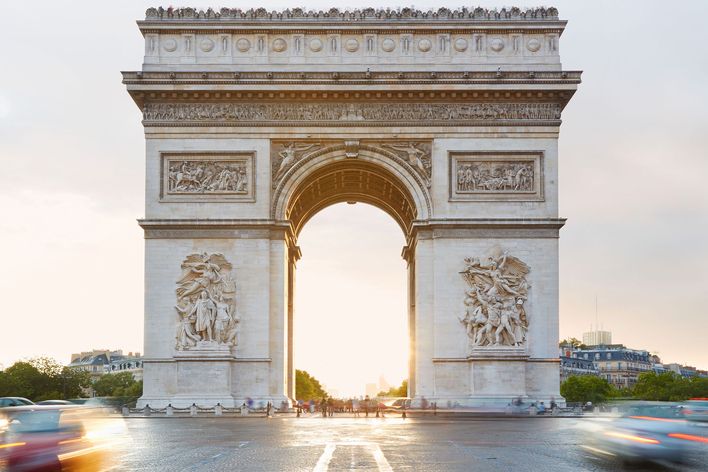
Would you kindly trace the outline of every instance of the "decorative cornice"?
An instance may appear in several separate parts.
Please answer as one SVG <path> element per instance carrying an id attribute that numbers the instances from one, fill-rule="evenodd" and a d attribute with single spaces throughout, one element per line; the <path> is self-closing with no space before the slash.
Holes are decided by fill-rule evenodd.
<path id="1" fill-rule="evenodd" d="M 259 239 L 291 239 L 293 233 L 289 222 L 266 219 L 241 219 L 237 220 L 223 219 L 139 219 L 138 224 L 143 228 L 145 239 L 185 239 L 202 238 L 225 239 L 248 239 L 252 238 Z"/>
<path id="2" fill-rule="evenodd" d="M 153 7 L 146 10 L 146 20 L 151 21 L 235 20 L 244 21 L 288 21 L 299 20 L 332 22 L 330 21 L 351 22 L 372 20 L 377 21 L 414 21 L 449 20 L 458 21 L 462 20 L 483 21 L 539 21 L 558 20 L 558 11 L 555 7 L 545 8 L 522 9 L 515 7 L 500 10 L 480 8 L 471 9 L 465 8 L 453 10 L 443 7 L 436 10 L 424 11 L 412 8 L 388 9 L 378 9 L 370 8 L 350 10 L 340 10 L 334 7 L 327 11 L 308 11 L 298 8 L 270 12 L 264 8 L 244 10 L 239 9 L 221 8 L 218 12 L 212 9 L 202 10 L 194 8 L 173 8 Z"/>
<path id="3" fill-rule="evenodd" d="M 558 239 L 560 230 L 567 220 L 563 218 L 495 218 L 493 219 L 433 219 L 426 221 L 414 221 L 411 232 L 414 237 L 421 239 L 470 238 L 485 238 L 536 239 L 543 238 Z"/>
<path id="4" fill-rule="evenodd" d="M 383 84 L 401 84 L 412 85 L 435 84 L 504 85 L 578 85 L 581 81 L 581 71 L 463 71 L 456 72 L 446 71 L 427 71 L 399 72 L 366 70 L 358 72 L 331 71 L 309 72 L 267 72 L 245 71 L 232 72 L 222 71 L 218 72 L 136 71 L 123 71 L 123 83 L 127 85 L 225 85 L 229 84 L 250 85 L 276 84 L 281 85 L 299 84 L 318 85 Z"/>

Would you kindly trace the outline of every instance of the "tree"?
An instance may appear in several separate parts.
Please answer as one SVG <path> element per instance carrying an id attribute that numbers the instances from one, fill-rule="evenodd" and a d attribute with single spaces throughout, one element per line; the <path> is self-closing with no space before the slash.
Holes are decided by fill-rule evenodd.
<path id="1" fill-rule="evenodd" d="M 111 373 L 102 375 L 93 383 L 93 388 L 97 396 L 140 396 L 142 393 L 142 381 L 136 381 L 131 372 L 121 372 L 113 374 Z"/>
<path id="2" fill-rule="evenodd" d="M 295 395 L 298 400 L 311 400 L 325 398 L 327 395 L 319 381 L 304 370 L 296 370 L 296 390 Z"/>
<path id="3" fill-rule="evenodd" d="M 81 395 L 82 389 L 90 385 L 90 377 L 88 373 L 78 371 L 62 366 L 52 358 L 41 357 L 17 362 L 0 374 L 0 396 L 19 396 L 28 398 L 35 401 L 50 399 L 64 399 L 76 397 Z"/>
<path id="4" fill-rule="evenodd" d="M 708 378 L 692 377 L 694 378 L 685 378 L 673 372 L 655 373 L 657 372 L 646 372 L 640 374 L 632 392 L 635 398 L 643 400 L 666 401 L 682 401 L 694 397 L 708 397 Z"/>
<path id="5" fill-rule="evenodd" d="M 392 387 L 387 391 L 380 391 L 377 395 L 381 397 L 408 397 L 408 380 L 404 379 L 399 387 Z"/>
<path id="6" fill-rule="evenodd" d="M 572 338 L 565 339 L 561 341 L 560 340 L 559 347 L 570 347 L 578 349 L 585 349 L 587 346 L 579 340 L 577 338 L 571 337 Z"/>
<path id="7" fill-rule="evenodd" d="M 562 383 L 560 390 L 562 396 L 569 402 L 591 402 L 594 404 L 605 402 L 614 393 L 614 389 L 606 379 L 590 375 L 584 375 L 582 376 L 572 376 Z"/>

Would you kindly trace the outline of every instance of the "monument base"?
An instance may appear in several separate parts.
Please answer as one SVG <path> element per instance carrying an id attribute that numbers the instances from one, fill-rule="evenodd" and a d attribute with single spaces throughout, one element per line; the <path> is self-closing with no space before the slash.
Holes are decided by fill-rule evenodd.
<path id="1" fill-rule="evenodd" d="M 564 406 L 565 401 L 560 394 L 558 361 L 553 359 L 531 359 L 525 350 L 508 348 L 494 349 L 478 349 L 465 359 L 434 359 L 434 390 L 427 392 L 416 392 L 413 405 L 436 402 L 439 408 L 472 407 L 503 407 L 510 404 L 512 400 L 520 398 L 526 403 L 542 402 L 548 407 L 553 399 L 558 406 Z"/>

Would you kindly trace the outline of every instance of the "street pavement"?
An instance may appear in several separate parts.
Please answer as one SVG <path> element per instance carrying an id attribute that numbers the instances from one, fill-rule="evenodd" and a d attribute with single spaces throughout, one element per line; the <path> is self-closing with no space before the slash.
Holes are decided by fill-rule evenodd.
<path id="1" fill-rule="evenodd" d="M 114 461 L 111 470 L 120 471 L 350 471 L 544 471 L 591 471 L 624 470 L 621 462 L 594 458 L 585 448 L 588 434 L 582 424 L 592 420 L 584 418 L 517 418 L 455 419 L 433 418 L 359 418 L 345 417 L 323 418 L 318 416 L 265 418 L 261 417 L 204 417 L 189 418 L 117 418 L 109 421 L 124 421 L 127 439 L 113 447 Z M 708 448 L 691 455 L 680 467 L 641 465 L 633 470 L 708 470 Z"/>

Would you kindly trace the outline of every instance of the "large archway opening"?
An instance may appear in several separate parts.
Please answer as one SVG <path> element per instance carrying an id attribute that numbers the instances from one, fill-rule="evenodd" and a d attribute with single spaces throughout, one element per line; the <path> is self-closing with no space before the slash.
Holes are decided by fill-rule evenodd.
<path id="1" fill-rule="evenodd" d="M 400 385 L 403 379 L 413 381 L 411 354 L 414 348 L 414 265 L 411 256 L 414 245 L 411 238 L 414 222 L 427 212 L 425 189 L 417 186 L 414 172 L 387 156 L 363 149 L 357 158 L 350 158 L 338 150 L 315 157 L 290 174 L 280 183 L 275 204 L 275 216 L 289 221 L 294 235 L 291 244 L 294 256 L 289 272 L 289 324 L 291 331 L 288 368 L 293 381 L 295 369 L 308 370 L 323 381 L 333 394 L 349 397 L 362 395 Z M 295 259 L 302 258 L 295 267 Z"/>
<path id="2" fill-rule="evenodd" d="M 350 205 L 343 203 L 328 207 L 312 217 L 304 227 L 298 239 L 303 255 L 297 266 L 297 279 L 294 306 L 294 365 L 296 369 L 304 370 L 321 381 L 330 395 L 342 398 L 358 397 L 370 393 L 373 385 L 377 391 L 400 385 L 408 376 L 408 331 L 406 289 L 406 263 L 400 256 L 400 250 L 405 241 L 403 234 L 389 215 L 373 206 L 365 204 Z"/>

